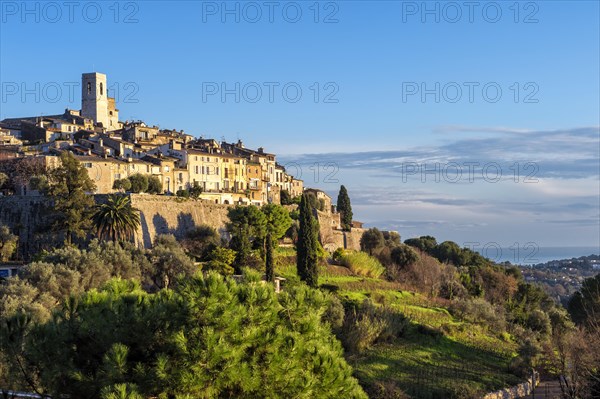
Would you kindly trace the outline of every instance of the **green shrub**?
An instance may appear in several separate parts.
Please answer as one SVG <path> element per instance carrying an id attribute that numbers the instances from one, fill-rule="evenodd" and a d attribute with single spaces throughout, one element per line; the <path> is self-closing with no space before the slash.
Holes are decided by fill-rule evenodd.
<path id="1" fill-rule="evenodd" d="M 537 309 L 530 314 L 525 325 L 532 330 L 539 333 L 544 336 L 550 334 L 552 330 L 550 319 L 548 315 L 541 310 Z"/>
<path id="2" fill-rule="evenodd" d="M 354 274 L 369 277 L 378 278 L 383 274 L 385 270 L 381 263 L 375 258 L 363 252 L 348 251 L 341 257 L 341 264 L 351 270 Z"/>
<path id="3" fill-rule="evenodd" d="M 371 399 L 410 399 L 410 397 L 398 387 L 397 382 L 393 380 L 386 380 L 384 381 L 375 381 L 372 387 L 369 387 L 367 391 Z"/>
<path id="4" fill-rule="evenodd" d="M 432 337 L 436 339 L 440 339 L 444 335 L 442 330 L 437 328 L 422 324 L 418 324 L 416 329 L 419 334 Z"/>
<path id="5" fill-rule="evenodd" d="M 419 259 L 418 255 L 410 246 L 406 245 L 402 245 L 392 249 L 390 256 L 392 261 L 402 269 L 415 262 Z"/>
<path id="6" fill-rule="evenodd" d="M 212 270 L 224 275 L 231 275 L 234 273 L 234 269 L 232 265 L 235 259 L 236 255 L 235 251 L 227 248 L 221 247 L 216 247 L 210 252 L 209 257 L 209 261 L 205 264 L 204 269 L 207 270 Z"/>
<path id="7" fill-rule="evenodd" d="M 330 301 L 323 315 L 322 320 L 325 322 L 329 323 L 333 330 L 338 329 L 342 327 L 344 322 L 345 312 L 343 305 L 338 297 L 334 295 L 330 295 Z"/>
<path id="8" fill-rule="evenodd" d="M 338 285 L 332 284 L 321 284 L 319 288 L 323 290 L 330 291 L 328 292 L 334 293 L 338 291 L 339 291 L 340 287 Z"/>
<path id="9" fill-rule="evenodd" d="M 148 179 L 148 185 L 147 192 L 151 194 L 159 194 L 163 192 L 163 187 L 159 177 L 155 176 L 150 176 Z"/>
<path id="10" fill-rule="evenodd" d="M 182 198 L 189 198 L 190 196 L 190 192 L 187 190 L 181 189 L 176 192 L 176 196 Z"/>
<path id="11" fill-rule="evenodd" d="M 139 193 L 146 192 L 148 189 L 149 184 L 148 177 L 148 176 L 137 173 L 129 177 L 129 180 L 131 184 L 131 192 L 135 193 Z"/>
<path id="12" fill-rule="evenodd" d="M 401 336 L 405 331 L 409 321 L 400 313 L 386 306 L 376 306 L 369 299 L 365 299 L 361 305 L 351 304 L 349 305 L 345 315 L 343 327 L 339 333 L 339 337 L 348 351 L 355 353 L 361 353 L 377 342 L 385 342 L 393 340 Z"/>
<path id="13" fill-rule="evenodd" d="M 483 392 L 478 388 L 467 382 L 455 381 L 451 381 L 445 388 L 445 392 L 442 393 L 445 398 L 452 399 L 479 399 L 485 395 L 485 392 Z"/>
<path id="14" fill-rule="evenodd" d="M 203 190 L 202 186 L 200 186 L 198 182 L 195 181 L 188 191 L 189 191 L 190 197 L 195 198 L 197 198 L 202 194 Z"/>
<path id="15" fill-rule="evenodd" d="M 506 328 L 504 316 L 491 304 L 482 298 L 475 298 L 473 299 L 464 299 L 453 301 L 449 309 L 452 314 L 464 320 L 486 326 L 491 330 L 501 334 Z"/>
<path id="16" fill-rule="evenodd" d="M 346 251 L 345 252 L 344 248 L 339 247 L 334 251 L 332 255 L 332 259 L 336 262 L 341 262 L 342 258 L 344 255 Z"/>
<path id="17" fill-rule="evenodd" d="M 130 180 L 125 178 L 126 179 L 118 179 L 114 181 L 113 185 L 113 189 L 117 190 L 121 190 L 126 192 L 130 190 L 131 190 L 132 185 Z"/>

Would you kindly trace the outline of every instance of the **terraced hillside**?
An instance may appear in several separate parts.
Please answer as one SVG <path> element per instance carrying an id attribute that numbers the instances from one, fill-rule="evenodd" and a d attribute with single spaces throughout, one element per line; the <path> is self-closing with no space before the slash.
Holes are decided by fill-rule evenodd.
<path id="1" fill-rule="evenodd" d="M 403 397 L 404 393 L 414 398 L 461 398 L 480 397 L 483 393 L 519 383 L 521 379 L 511 373 L 509 367 L 511 361 L 516 355 L 517 345 L 509 333 L 493 331 L 486 323 L 478 323 L 459 318 L 451 313 L 451 301 L 438 298 L 430 298 L 423 294 L 409 290 L 401 283 L 387 281 L 381 278 L 370 278 L 353 275 L 347 268 L 323 264 L 320 270 L 320 286 L 330 290 L 339 298 L 346 308 L 350 305 L 369 301 L 375 305 L 404 316 L 408 324 L 399 337 L 383 342 L 375 342 L 360 353 L 345 352 L 347 359 L 355 370 L 355 375 L 371 397 Z M 296 273 L 293 261 L 293 251 L 289 249 L 279 249 L 279 265 L 278 272 L 294 284 Z"/>

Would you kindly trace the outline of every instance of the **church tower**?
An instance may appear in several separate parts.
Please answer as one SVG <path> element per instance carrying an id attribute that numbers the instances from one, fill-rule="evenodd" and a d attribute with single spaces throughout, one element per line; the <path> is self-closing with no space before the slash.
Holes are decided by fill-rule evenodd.
<path id="1" fill-rule="evenodd" d="M 81 115 L 93 119 L 95 123 L 102 123 L 102 126 L 110 130 L 109 107 L 109 103 L 107 89 L 107 79 L 105 74 L 97 73 L 86 73 L 82 74 L 82 102 Z"/>

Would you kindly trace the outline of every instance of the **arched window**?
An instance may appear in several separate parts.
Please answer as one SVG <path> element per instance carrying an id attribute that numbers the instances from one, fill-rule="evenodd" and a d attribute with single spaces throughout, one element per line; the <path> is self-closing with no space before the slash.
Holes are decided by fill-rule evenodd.
<path id="1" fill-rule="evenodd" d="M 102 97 L 103 93 L 103 84 L 101 81 L 100 86 L 100 94 Z"/>
<path id="2" fill-rule="evenodd" d="M 87 94 L 90 95 L 91 95 L 92 89 L 91 82 L 88 82 L 87 85 Z"/>

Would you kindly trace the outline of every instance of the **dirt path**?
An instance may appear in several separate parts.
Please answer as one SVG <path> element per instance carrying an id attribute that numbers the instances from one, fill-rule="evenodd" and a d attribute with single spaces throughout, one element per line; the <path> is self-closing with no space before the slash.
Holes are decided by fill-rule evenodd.
<path id="1" fill-rule="evenodd" d="M 524 399 L 561 399 L 562 395 L 561 389 L 559 381 L 542 381 L 532 394 L 528 396 L 524 397 Z"/>

